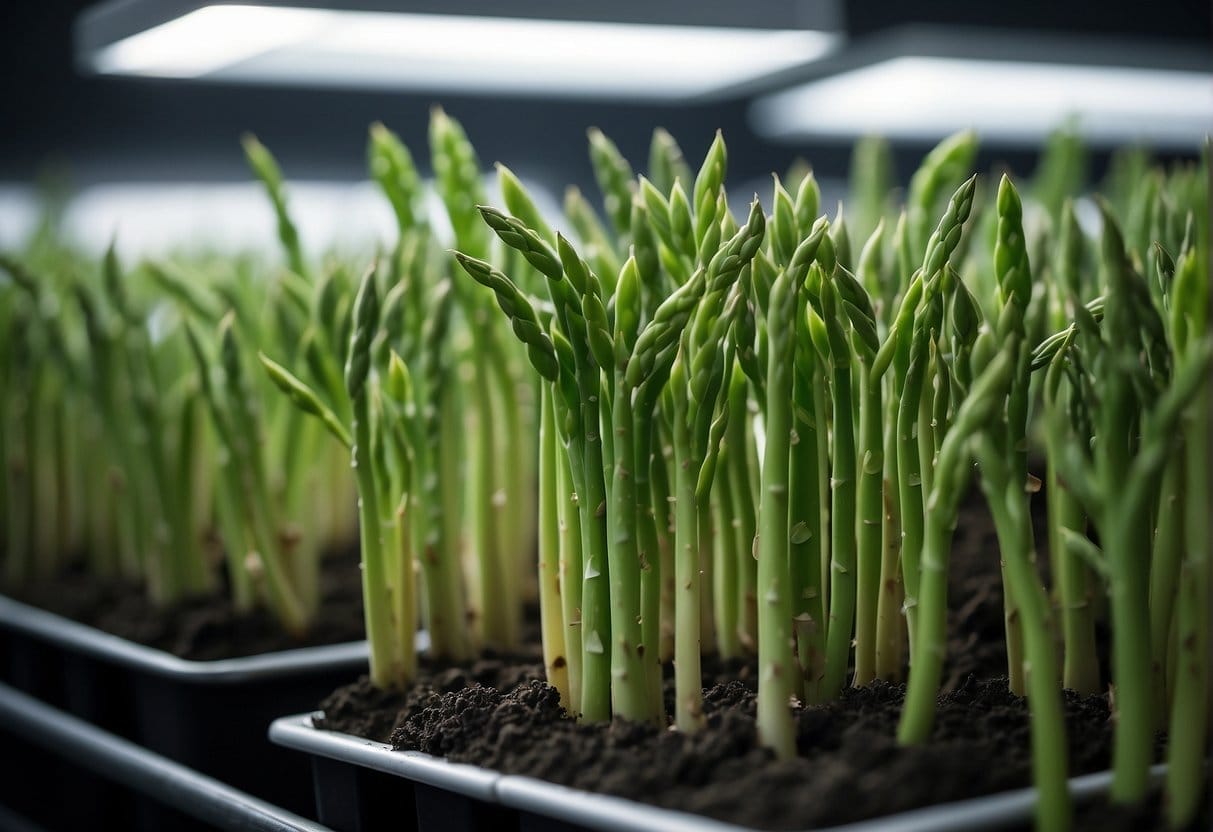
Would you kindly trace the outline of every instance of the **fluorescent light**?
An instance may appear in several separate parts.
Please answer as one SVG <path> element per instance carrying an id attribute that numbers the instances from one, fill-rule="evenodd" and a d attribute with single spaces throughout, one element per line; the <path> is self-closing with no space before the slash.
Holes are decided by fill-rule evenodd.
<path id="1" fill-rule="evenodd" d="M 1076 127 L 1089 141 L 1115 143 L 1139 140 L 1158 145 L 1194 147 L 1213 129 L 1213 80 L 1206 72 L 907 56 L 894 58 L 763 97 L 752 106 L 750 118 L 755 129 L 769 138 L 844 137 L 873 133 L 899 138 L 934 140 L 969 126 L 994 139 L 1034 143 L 1069 118 L 1076 118 Z"/>
<path id="2" fill-rule="evenodd" d="M 101 50 L 93 60 L 95 70 L 105 74 L 128 74 L 183 78 L 203 76 L 231 65 L 316 35 L 322 31 L 327 13 L 308 9 L 245 6 L 215 6 L 199 9 L 181 17 L 123 39 Z"/>
<path id="3" fill-rule="evenodd" d="M 635 24 L 313 9 L 272 6 L 218 5 L 202 8 L 104 47 L 93 58 L 94 69 L 103 73 L 317 85 L 572 94 L 658 98 L 699 95 L 813 61 L 828 52 L 836 37 L 820 31 Z"/>

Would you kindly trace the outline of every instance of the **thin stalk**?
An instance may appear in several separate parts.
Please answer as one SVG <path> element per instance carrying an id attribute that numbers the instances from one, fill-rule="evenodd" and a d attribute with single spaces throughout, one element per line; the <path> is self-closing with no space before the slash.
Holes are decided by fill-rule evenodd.
<path id="1" fill-rule="evenodd" d="M 583 431 L 575 445 L 582 457 L 582 485 L 578 490 L 581 519 L 583 564 L 582 615 L 583 662 L 582 717 L 588 721 L 604 721 L 610 718 L 611 665 L 607 646 L 610 636 L 610 604 L 607 556 L 606 501 L 601 434 L 599 422 L 599 402 L 600 388 L 597 367 L 578 366 L 577 378 L 581 396 L 579 423 Z"/>
<path id="2" fill-rule="evenodd" d="M 789 560 L 792 612 L 796 628 L 796 648 L 802 676 L 796 683 L 797 692 L 810 704 L 820 701 L 826 662 L 826 639 L 825 594 L 823 580 L 823 558 L 828 559 L 826 520 L 828 514 L 823 511 L 822 472 L 828 469 L 828 456 L 821 456 L 822 438 L 826 433 L 822 408 L 817 407 L 818 398 L 824 403 L 823 378 L 817 368 L 817 358 L 810 345 L 798 354 L 802 360 L 794 375 L 792 395 L 794 434 L 790 450 L 789 473 Z M 801 337 L 802 343 L 809 338 L 806 331 Z"/>
<path id="3" fill-rule="evenodd" d="M 1095 618 L 1092 601 L 1095 590 L 1095 578 L 1090 569 L 1065 543 L 1065 530 L 1085 535 L 1086 518 L 1077 500 L 1064 487 L 1056 469 L 1055 451 L 1048 452 L 1046 492 L 1050 552 L 1056 568 L 1061 611 L 1064 648 L 1063 685 L 1080 693 L 1093 694 L 1099 692 L 1100 674 L 1095 638 Z M 1047 441 L 1052 444 L 1058 441 L 1051 436 Z"/>
<path id="4" fill-rule="evenodd" d="M 715 527 L 715 514 L 712 510 L 710 491 L 706 495 L 700 494 L 697 500 L 696 514 L 698 526 L 699 576 L 700 586 L 708 588 L 700 593 L 700 653 L 718 653 L 720 649 L 716 632 L 715 595 L 713 589 L 716 582 L 716 570 L 715 557 L 716 539 L 720 532 Z"/>
<path id="5" fill-rule="evenodd" d="M 646 403 L 642 394 L 638 392 L 633 425 L 635 437 L 635 500 L 637 504 L 637 530 L 639 545 L 641 608 L 641 632 L 650 698 L 657 713 L 663 710 L 660 642 L 662 638 L 662 547 L 653 503 L 652 470 L 655 464 L 654 457 L 660 458 L 660 450 L 656 446 L 653 425 L 656 416 L 654 403 Z"/>
<path id="6" fill-rule="evenodd" d="M 730 512 L 735 502 L 726 468 L 725 475 L 717 477 L 714 482 L 715 491 L 710 508 L 717 533 L 715 539 L 713 582 L 714 609 L 716 617 L 717 650 L 722 658 L 733 658 L 740 655 L 740 596 L 736 590 L 739 580 L 739 560 L 736 554 L 742 547 L 738 537 L 738 521 Z M 725 448 L 723 463 L 727 466 L 727 456 L 732 450 Z"/>
<path id="7" fill-rule="evenodd" d="M 915 647 L 919 642 L 917 631 L 919 596 L 919 580 L 925 535 L 924 522 L 924 501 L 918 439 L 918 402 L 921 395 L 926 363 L 921 356 L 911 361 L 900 396 L 897 418 L 897 442 L 896 459 L 901 539 L 900 551 L 904 592 L 904 608 L 911 640 L 911 656 L 913 661 Z"/>
<path id="8" fill-rule="evenodd" d="M 420 563 L 425 592 L 432 655 L 456 661 L 466 660 L 473 654 L 468 628 L 467 609 L 460 578 L 458 550 L 458 530 L 461 523 L 459 477 L 463 455 L 458 430 L 442 429 L 442 425 L 457 425 L 462 411 L 460 399 L 454 385 L 446 385 L 430 391 L 438 400 L 435 405 L 437 416 L 433 421 L 417 476 L 419 490 L 427 506 L 426 531 Z"/>
<path id="9" fill-rule="evenodd" d="M 384 689 L 404 684 L 406 680 L 401 666 L 392 623 L 392 605 L 386 568 L 383 516 L 379 503 L 380 485 L 376 480 L 372 459 L 374 455 L 370 374 L 370 346 L 378 320 L 379 305 L 375 285 L 375 274 L 371 270 L 364 279 L 353 310 L 353 330 L 345 377 L 353 414 L 351 459 L 358 482 L 362 579 L 365 623 L 370 651 L 370 673 L 373 684 Z"/>
<path id="10" fill-rule="evenodd" d="M 743 649 L 752 654 L 757 649 L 757 599 L 756 588 L 757 576 L 755 550 L 757 530 L 757 519 L 751 475 L 750 456 L 753 451 L 752 422 L 747 409 L 747 385 L 745 373 L 735 364 L 728 394 L 729 415 L 726 427 L 725 442 L 730 451 L 727 457 L 725 475 L 729 481 L 730 511 L 736 529 L 735 548 L 737 582 L 735 591 L 739 608 L 737 640 Z"/>
<path id="11" fill-rule="evenodd" d="M 650 693 L 642 628 L 640 545 L 638 539 L 638 508 L 634 474 L 637 458 L 634 428 L 633 390 L 626 380 L 626 367 L 639 323 L 639 288 L 634 259 L 630 259 L 620 275 L 616 297 L 616 321 L 613 341 L 616 361 L 615 388 L 610 415 L 612 427 L 613 480 L 607 509 L 610 594 L 610 623 L 613 714 L 630 720 L 657 722 L 661 715 Z"/>
<path id="12" fill-rule="evenodd" d="M 392 601 L 388 588 L 388 578 L 385 561 L 382 514 L 379 505 L 378 486 L 373 475 L 370 455 L 372 446 L 369 403 L 364 396 L 352 396 L 354 412 L 352 462 L 358 481 L 362 576 L 366 630 L 370 649 L 370 676 L 373 684 L 383 690 L 405 684 L 399 661 L 392 621 Z"/>
<path id="13" fill-rule="evenodd" d="M 789 704 L 793 689 L 795 667 L 792 652 L 792 599 L 789 593 L 789 450 L 793 432 L 792 405 L 793 398 L 794 322 L 799 306 L 797 302 L 799 291 L 788 271 L 783 271 L 772 285 L 769 303 L 769 347 L 766 383 L 766 433 L 759 519 L 758 558 L 759 622 L 759 682 L 757 722 L 759 741 L 783 759 L 794 757 L 796 753 L 795 734 Z"/>
<path id="14" fill-rule="evenodd" d="M 1207 800 L 1208 779 L 1206 763 L 1210 692 L 1210 630 L 1213 626 L 1210 604 L 1210 548 L 1213 543 L 1209 515 L 1210 496 L 1209 463 L 1211 459 L 1209 394 L 1207 389 L 1199 394 L 1186 413 L 1184 428 L 1187 450 L 1185 455 L 1183 491 L 1183 558 L 1176 610 L 1178 650 L 1167 755 L 1167 818 L 1172 829 L 1189 828 L 1200 811 L 1203 792 Z"/>
<path id="15" fill-rule="evenodd" d="M 655 434 L 655 449 L 651 464 L 652 499 L 658 536 L 660 569 L 660 595 L 661 615 L 659 651 L 659 661 L 664 665 L 674 660 L 676 577 L 675 573 L 676 521 L 674 509 L 675 500 L 671 486 L 670 470 L 673 465 L 673 451 L 672 442 L 666 442 L 666 431 L 660 421 Z"/>
<path id="16" fill-rule="evenodd" d="M 510 613 L 517 608 L 502 548 L 502 519 L 498 488 L 496 449 L 495 413 L 488 355 L 498 347 L 492 344 L 484 330 L 492 324 L 483 318 L 472 323 L 473 349 L 477 356 L 473 363 L 473 395 L 476 429 L 476 451 L 472 462 L 474 497 L 473 510 L 474 542 L 478 572 L 478 614 L 476 621 L 480 642 L 489 647 L 508 649 L 516 644 L 517 638 L 515 616 Z"/>
<path id="17" fill-rule="evenodd" d="M 830 476 L 830 392 L 828 388 L 828 378 L 820 361 L 815 361 L 811 386 L 814 431 L 811 438 L 815 440 L 817 464 L 816 468 L 819 526 L 815 534 L 819 551 L 817 561 L 819 568 L 817 576 L 821 609 L 822 637 L 824 644 L 826 621 L 831 585 L 830 571 L 832 556 L 830 548 L 832 530 Z"/>
<path id="18" fill-rule="evenodd" d="M 993 514 L 1007 575 L 1021 604 L 1021 622 L 1028 669 L 1026 677 L 1029 700 L 1033 782 L 1039 793 L 1036 809 L 1036 828 L 1045 832 L 1061 832 L 1070 828 L 1072 811 L 1067 778 L 1067 754 L 1061 696 L 1053 673 L 1057 665 L 1050 620 L 1050 603 L 1037 574 L 1027 494 L 1005 465 L 1000 473 L 989 451 L 983 451 L 981 481 Z"/>
<path id="19" fill-rule="evenodd" d="M 554 394 L 549 383 L 540 382 L 541 402 L 539 432 L 539 591 L 542 645 L 547 681 L 559 691 L 562 706 L 571 711 L 572 703 L 569 687 L 569 665 L 565 649 L 565 625 L 561 603 L 560 525 L 559 510 L 560 497 L 558 467 L 558 440 L 555 429 Z"/>
<path id="20" fill-rule="evenodd" d="M 673 368 L 670 381 L 673 403 L 673 439 L 675 470 L 675 544 L 674 548 L 675 598 L 675 626 L 674 649 L 675 681 L 675 723 L 680 731 L 691 733 L 704 726 L 702 704 L 700 594 L 700 525 L 695 496 L 698 474 L 698 467 L 693 451 L 689 418 L 685 370 L 680 356 Z"/>
<path id="21" fill-rule="evenodd" d="M 926 506 L 921 566 L 918 623 L 913 635 L 916 640 L 903 710 L 898 730 L 898 742 L 903 745 L 920 744 L 929 738 L 933 725 L 946 645 L 947 611 L 947 574 L 952 534 L 957 521 L 959 503 L 967 480 L 970 458 L 968 445 L 973 435 L 983 429 L 1005 400 L 1005 390 L 1014 362 L 1010 349 L 997 354 L 976 382 L 958 412 L 941 448 L 935 481 Z"/>
<path id="22" fill-rule="evenodd" d="M 855 686 L 865 685 L 877 678 L 882 669 L 877 662 L 880 641 L 879 616 L 882 577 L 885 551 L 884 540 L 885 506 L 883 473 L 884 469 L 882 424 L 883 408 L 881 381 L 872 375 L 869 362 L 859 363 L 860 389 L 859 473 L 857 527 L 857 580 Z"/>
<path id="23" fill-rule="evenodd" d="M 1151 651 L 1151 677 L 1153 692 L 1153 712 L 1157 715 L 1156 727 L 1160 729 L 1166 726 L 1169 707 L 1167 684 L 1169 663 L 1167 659 L 1169 636 L 1172 631 L 1173 615 L 1182 557 L 1184 520 L 1182 512 L 1183 464 L 1185 449 L 1180 449 L 1173 453 L 1163 473 L 1157 507 L 1157 517 L 1150 560 L 1150 588 L 1149 592 Z"/>
<path id="24" fill-rule="evenodd" d="M 582 568 L 580 513 L 578 509 L 568 446 L 561 436 L 561 446 L 557 455 L 557 508 L 560 527 L 559 556 L 560 599 L 563 622 L 563 639 L 568 666 L 567 673 L 568 681 L 569 713 L 580 714 L 583 658 L 580 615 L 582 582 L 581 577 Z M 559 407 L 553 402 L 554 407 L 559 418 Z"/>
<path id="25" fill-rule="evenodd" d="M 827 326 L 831 331 L 831 347 L 833 415 L 832 437 L 833 449 L 830 480 L 831 494 L 831 543 L 829 611 L 826 670 L 822 693 L 832 699 L 840 694 L 848 672 L 857 600 L 857 504 L 856 452 L 850 357 L 850 347 L 845 336 L 834 327 L 838 319 L 827 311 L 829 318 Z M 826 284 L 822 294 L 827 297 L 835 291 L 831 284 Z"/>

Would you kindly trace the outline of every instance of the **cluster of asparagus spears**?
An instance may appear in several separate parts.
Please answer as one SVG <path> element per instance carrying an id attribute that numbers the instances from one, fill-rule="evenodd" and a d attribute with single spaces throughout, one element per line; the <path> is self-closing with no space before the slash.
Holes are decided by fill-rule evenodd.
<path id="1" fill-rule="evenodd" d="M 664 723 L 661 676 L 673 664 L 678 730 L 703 726 L 701 655 L 757 656 L 759 739 L 781 757 L 796 754 L 793 710 L 878 679 L 908 681 L 898 739 L 908 745 L 929 739 L 944 665 L 949 558 L 963 496 L 977 486 L 994 518 L 1003 577 L 1009 686 L 1029 698 L 1041 828 L 1064 829 L 1071 817 L 1060 691 L 1115 689 L 1115 800 L 1132 804 L 1146 797 L 1153 731 L 1170 727 L 1168 809 L 1176 827 L 1190 821 L 1200 802 L 1203 728 L 1209 719 L 1209 499 L 1208 162 L 1157 169 L 1138 151 L 1118 155 L 1099 199 L 1083 199 L 1082 146 L 1064 132 L 1051 141 L 1025 200 L 1005 175 L 995 189 L 972 174 L 978 140 L 969 132 L 947 138 L 926 157 L 898 206 L 887 145 L 871 139 L 856 146 L 850 205 L 824 217 L 820 187 L 804 165 L 774 183 L 769 215 L 757 198 L 736 218 L 725 190 L 727 151 L 719 134 L 694 173 L 671 135 L 656 130 L 643 177 L 601 132 L 590 131 L 590 159 L 604 199 L 602 216 L 572 188 L 557 231 L 508 168 L 497 166 L 502 210 L 489 207 L 478 158 L 457 122 L 436 110 L 430 125 L 430 160 L 452 230 L 454 254 L 445 253 L 423 205 L 426 188 L 407 148 L 381 124 L 371 128 L 369 165 L 397 217 L 398 239 L 360 275 L 337 261 L 318 267 L 304 257 L 275 160 L 252 138 L 244 148 L 273 205 L 288 265 L 267 280 L 249 260 L 146 264 L 124 274 L 112 252 L 101 266 L 34 247 L 24 259 L 4 258 L 0 298 L 3 417 L 5 572 L 15 582 L 83 550 L 99 574 L 140 575 L 160 601 L 212 587 L 221 559 L 240 604 L 267 603 L 298 633 L 316 606 L 316 553 L 348 535 L 355 488 L 372 681 L 383 687 L 405 686 L 416 672 L 415 629 L 426 627 L 434 656 L 463 661 L 482 646 L 516 647 L 535 548 L 546 672 L 571 714 L 589 722 L 615 717 Z M 1047 505 L 1047 587 L 1041 576 L 1029 507 L 1041 485 Z M 1112 632 L 1111 668 L 1101 666 L 1094 629 L 1104 619 Z"/>
<path id="2" fill-rule="evenodd" d="M 1129 192 L 1096 201 L 1098 233 L 1084 231 L 1065 183 L 1044 175 L 1029 215 L 1008 176 L 988 195 L 970 174 L 977 146 L 970 132 L 942 141 L 915 172 L 902 210 L 884 201 L 888 188 L 856 176 L 860 211 L 819 217 L 820 195 L 811 173 L 786 187 L 777 178 L 769 217 L 756 200 L 744 218 L 733 218 L 724 189 L 726 150 L 719 135 L 693 177 L 669 136 L 655 136 L 649 177 L 638 177 L 606 137 L 591 132 L 591 154 L 610 228 L 576 229 L 579 245 L 548 227 L 516 180 L 501 168 L 502 210 L 480 207 L 485 224 L 527 262 L 510 272 L 464 250 L 454 254 L 467 275 L 494 292 L 541 381 L 539 556 L 548 678 L 579 718 L 665 721 L 659 679 L 672 660 L 676 687 L 675 725 L 688 732 L 703 725 L 700 655 L 757 653 L 759 739 L 782 757 L 797 753 L 790 703 L 828 701 L 848 685 L 909 675 L 899 740 L 910 745 L 930 738 L 945 656 L 949 554 L 963 496 L 975 484 L 990 504 L 1002 563 L 1010 686 L 1029 697 L 1041 828 L 1065 828 L 1070 817 L 1061 687 L 1101 690 L 1094 622 L 1105 614 L 1111 625 L 1116 718 L 1114 800 L 1132 803 L 1146 797 L 1153 731 L 1171 722 L 1169 805 L 1174 824 L 1188 823 L 1199 804 L 1202 729 L 1208 718 L 1208 367 L 1208 192 L 1205 166 L 1147 171 Z M 1040 578 L 1029 505 L 1046 479 L 1052 597 Z M 889 169 L 879 145 L 867 144 L 856 155 L 868 173 Z M 1075 153 L 1072 142 L 1060 136 L 1046 162 Z M 865 241 L 853 258 L 851 235 Z"/>
<path id="3" fill-rule="evenodd" d="M 295 343 L 310 314 L 298 291 L 299 273 L 268 281 L 248 261 L 205 258 L 189 263 L 150 263 L 125 271 L 112 248 L 98 265 L 43 238 L 20 259 L 5 256 L 0 265 L 10 280 L 0 286 L 3 325 L 4 419 L 0 439 L 5 465 L 3 512 L 5 579 L 10 586 L 54 578 L 77 559 L 95 576 L 140 582 L 154 601 L 166 605 L 185 596 L 215 591 L 224 572 L 237 609 L 268 605 L 292 634 L 304 633 L 319 601 L 319 559 L 325 551 L 353 542 L 352 485 L 347 462 L 289 407 L 279 405 L 255 371 L 257 345 Z"/>

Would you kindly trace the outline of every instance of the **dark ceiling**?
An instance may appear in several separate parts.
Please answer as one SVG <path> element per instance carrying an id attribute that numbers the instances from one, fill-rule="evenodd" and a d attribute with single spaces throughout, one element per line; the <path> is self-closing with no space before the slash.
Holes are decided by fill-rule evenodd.
<path id="1" fill-rule="evenodd" d="M 74 182 L 161 179 L 244 179 L 238 136 L 252 130 L 279 156 L 288 175 L 342 179 L 360 178 L 366 125 L 379 119 L 395 128 L 414 149 L 423 149 L 428 109 L 440 99 L 432 95 L 318 91 L 136 79 L 84 78 L 74 72 L 71 53 L 71 23 L 85 0 L 42 0 L 36 3 L 0 2 L 0 181 L 33 181 L 46 166 L 65 167 Z M 783 169 L 797 155 L 805 155 L 823 173 L 843 173 L 850 151 L 838 143 L 791 148 L 769 145 L 754 137 L 746 126 L 744 100 L 689 107 L 442 95 L 440 103 L 463 122 L 486 163 L 499 159 L 525 174 L 554 183 L 588 181 L 584 129 L 595 124 L 612 136 L 631 159 L 643 159 L 652 126 L 670 128 L 692 158 L 703 152 L 718 126 L 729 141 L 732 174 L 743 178 Z M 860 0 L 846 4 L 847 27 L 855 37 L 909 21 L 1037 28 L 1042 20 L 1059 31 L 1137 33 L 1192 43 L 1208 43 L 1211 7 L 1200 0 L 1172 0 L 1147 4 L 1122 0 L 991 4 L 950 0 Z M 1005 161 L 1017 169 L 1031 168 L 1032 155 L 989 146 L 984 162 Z M 899 169 L 906 176 L 923 147 L 899 147 Z"/>

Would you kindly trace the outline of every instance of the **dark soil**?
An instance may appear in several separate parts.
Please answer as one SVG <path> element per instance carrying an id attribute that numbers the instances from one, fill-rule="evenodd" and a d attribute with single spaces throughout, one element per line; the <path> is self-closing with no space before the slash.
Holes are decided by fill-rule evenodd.
<path id="1" fill-rule="evenodd" d="M 331 554 L 323 560 L 321 574 L 322 599 L 315 622 L 303 639 L 291 637 L 273 615 L 264 609 L 243 613 L 236 610 L 228 593 L 187 599 L 167 607 L 154 606 L 138 584 L 118 580 L 102 581 L 82 570 L 68 571 L 56 578 L 25 588 L 17 599 L 143 645 L 163 650 L 185 659 L 204 661 L 260 654 L 299 647 L 357 641 L 364 638 L 360 572 L 356 551 Z"/>
<path id="2" fill-rule="evenodd" d="M 556 691 L 543 683 L 539 654 L 484 658 L 468 668 L 424 666 L 416 685 L 404 695 L 375 691 L 365 679 L 339 690 L 322 703 L 320 726 L 508 773 L 526 775 L 577 788 L 598 791 L 759 828 L 786 829 L 838 824 L 1031 785 L 1028 704 L 1008 692 L 997 547 L 990 522 L 978 500 L 969 501 L 956 534 L 950 590 L 952 604 L 946 681 L 931 742 L 919 748 L 899 748 L 895 736 L 905 687 L 886 683 L 846 691 L 841 701 L 796 711 L 798 759 L 779 762 L 757 744 L 755 721 L 756 670 L 752 662 L 704 658 L 706 729 L 695 735 L 617 720 L 609 724 L 578 725 L 562 711 Z M 1108 768 L 1113 730 L 1106 696 L 1083 697 L 1067 692 L 1065 703 L 1070 768 L 1074 775 Z M 1105 807 L 1089 829 L 1136 829 L 1136 819 Z M 673 681 L 666 679 L 667 712 L 673 709 Z"/>

